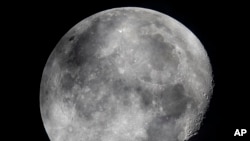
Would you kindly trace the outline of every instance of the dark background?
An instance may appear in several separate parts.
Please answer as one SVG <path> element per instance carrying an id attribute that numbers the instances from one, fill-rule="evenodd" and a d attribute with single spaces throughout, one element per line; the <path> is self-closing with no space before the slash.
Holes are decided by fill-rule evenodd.
<path id="1" fill-rule="evenodd" d="M 183 2 L 177 1 L 173 2 L 163 1 L 127 1 L 90 1 L 75 2 L 71 1 L 54 3 L 49 2 L 15 3 L 15 2 L 8 4 L 8 8 L 2 12 L 7 19 L 2 22 L 7 25 L 1 28 L 8 30 L 4 37 L 6 44 L 2 53 L 5 70 L 11 75 L 3 74 L 8 77 L 6 83 L 8 87 L 4 88 L 8 90 L 9 99 L 4 99 L 5 104 L 6 116 L 11 122 L 5 120 L 8 125 L 9 140 L 44 141 L 49 141 L 48 137 L 43 126 L 39 106 L 39 88 L 43 69 L 48 58 L 53 49 L 62 36 L 72 27 L 77 23 L 89 16 L 98 12 L 111 8 L 128 6 L 149 8 L 166 14 L 174 18 L 179 21 L 192 31 L 200 40 L 206 49 L 212 65 L 214 80 L 214 91 L 208 111 L 198 134 L 190 139 L 190 141 L 210 141 L 233 140 L 237 141 L 246 140 L 250 133 L 250 129 L 247 125 L 249 117 L 249 101 L 248 97 L 249 93 L 249 54 L 248 50 L 249 46 L 249 16 L 246 3 L 234 2 L 226 2 L 222 3 L 207 1 L 193 2 L 189 1 Z M 233 137 L 235 129 L 240 129 L 245 127 L 249 133 L 243 137 Z"/>

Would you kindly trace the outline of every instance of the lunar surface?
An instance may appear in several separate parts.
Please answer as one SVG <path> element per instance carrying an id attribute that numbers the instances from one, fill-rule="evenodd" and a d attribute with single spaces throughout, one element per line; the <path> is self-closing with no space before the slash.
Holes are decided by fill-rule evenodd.
<path id="1" fill-rule="evenodd" d="M 148 9 L 132 7 L 112 9 L 100 12 L 85 19 L 74 26 L 63 36 L 49 57 L 44 69 L 41 82 L 40 93 L 40 110 L 45 129 L 51 141 L 182 141 L 187 140 L 192 136 L 197 133 L 205 113 L 208 107 L 213 88 L 212 79 L 212 68 L 206 51 L 201 43 L 194 34 L 178 21 L 162 13 Z"/>

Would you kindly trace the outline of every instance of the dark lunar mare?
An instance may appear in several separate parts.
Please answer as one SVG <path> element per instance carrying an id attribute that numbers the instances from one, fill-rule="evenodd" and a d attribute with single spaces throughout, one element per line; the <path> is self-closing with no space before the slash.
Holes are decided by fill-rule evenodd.
<path id="1" fill-rule="evenodd" d="M 187 108 L 187 104 L 190 103 L 194 103 L 192 102 L 193 100 L 192 99 L 185 95 L 185 90 L 182 84 L 176 84 L 174 85 L 166 88 L 156 97 L 160 104 L 161 102 L 160 106 L 162 106 L 164 111 L 167 114 L 163 115 L 160 115 L 154 118 L 149 124 L 149 126 L 147 130 L 148 137 L 147 141 L 162 141 L 166 139 L 169 141 L 178 141 L 178 137 L 179 133 L 183 130 L 182 127 L 174 126 L 177 119 L 181 117 L 185 112 Z M 143 101 L 151 101 L 146 99 L 151 98 L 146 94 L 145 96 L 144 93 L 141 94 Z M 164 125 L 165 126 L 171 127 L 171 129 L 164 129 Z"/>
<path id="2" fill-rule="evenodd" d="M 165 89 L 160 93 L 159 98 L 161 99 L 162 107 L 163 105 L 163 110 L 166 111 L 167 115 L 176 119 L 178 119 L 185 111 L 187 107 L 187 104 L 190 103 L 191 99 L 185 95 L 185 90 L 182 84 L 176 84 L 175 86 L 169 87 Z"/>
<path id="3" fill-rule="evenodd" d="M 180 131 L 179 129 L 179 132 L 174 131 L 176 130 L 173 125 L 174 125 L 175 121 L 173 119 L 166 122 L 166 120 L 160 117 L 155 117 L 153 121 L 149 123 L 149 127 L 146 132 L 147 132 L 148 137 L 146 141 L 163 141 L 167 140 L 168 141 L 178 141 L 178 135 Z M 170 130 L 169 128 L 164 130 L 164 126 L 168 126 L 172 127 Z"/>

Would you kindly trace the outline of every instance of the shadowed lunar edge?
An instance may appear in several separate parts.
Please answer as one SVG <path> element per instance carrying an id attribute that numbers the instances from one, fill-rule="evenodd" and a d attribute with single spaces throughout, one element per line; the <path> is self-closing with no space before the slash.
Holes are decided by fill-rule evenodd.
<path id="1" fill-rule="evenodd" d="M 87 18 L 76 25 L 65 34 L 59 42 L 51 54 L 45 66 L 42 78 L 40 92 L 40 106 L 43 123 L 47 133 L 51 141 L 137 141 L 181 141 L 186 140 L 196 133 L 208 106 L 210 97 L 212 93 L 212 71 L 208 57 L 204 48 L 195 35 L 179 22 L 168 16 L 152 10 L 140 8 L 130 8 L 119 8 L 103 11 Z"/>

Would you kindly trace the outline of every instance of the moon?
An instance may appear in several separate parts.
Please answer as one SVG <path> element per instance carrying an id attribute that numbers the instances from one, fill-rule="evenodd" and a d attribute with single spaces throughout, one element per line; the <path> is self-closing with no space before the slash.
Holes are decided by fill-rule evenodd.
<path id="1" fill-rule="evenodd" d="M 43 123 L 48 136 L 51 141 L 182 141 L 187 140 L 198 132 L 201 123 L 208 107 L 213 88 L 212 68 L 205 48 L 196 36 L 182 24 L 168 15 L 149 9 L 133 7 L 123 7 L 106 10 L 93 15 L 83 20 L 70 29 L 60 40 L 50 55 L 44 68 L 40 88 L 40 110 Z"/>

